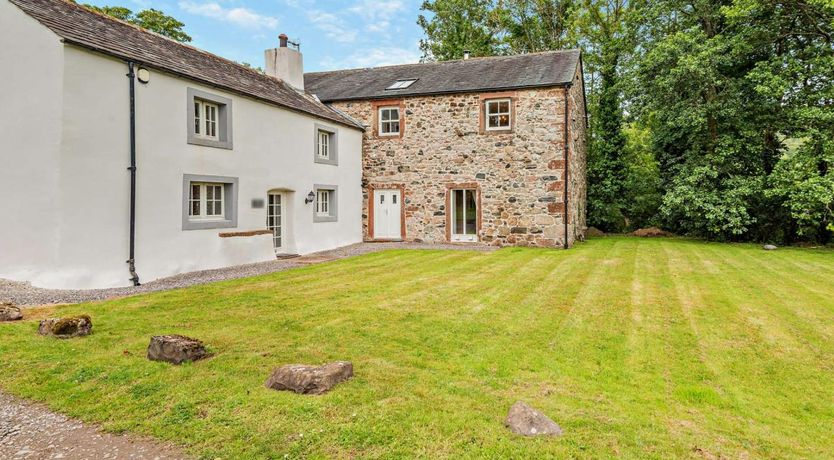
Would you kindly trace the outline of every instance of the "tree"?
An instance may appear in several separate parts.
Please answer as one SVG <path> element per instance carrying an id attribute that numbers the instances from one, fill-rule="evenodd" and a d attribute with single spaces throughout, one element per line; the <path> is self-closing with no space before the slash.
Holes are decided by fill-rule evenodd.
<path id="1" fill-rule="evenodd" d="M 426 38 L 419 41 L 424 60 L 447 60 L 464 58 L 464 51 L 469 51 L 474 56 L 486 56 L 502 54 L 501 38 L 498 25 L 498 16 L 495 11 L 495 3 L 491 0 L 424 0 L 420 10 L 432 13 L 431 19 L 422 14 L 419 15 L 417 23 L 423 28 Z"/>
<path id="2" fill-rule="evenodd" d="M 504 41 L 510 52 L 514 54 L 571 48 L 576 46 L 576 35 L 574 31 L 574 16 L 577 0 L 504 0 L 495 9 L 495 14 L 499 24 L 504 32 Z"/>
<path id="3" fill-rule="evenodd" d="M 644 31 L 646 40 L 640 62 L 639 116 L 651 122 L 654 150 L 660 164 L 666 190 L 662 209 L 668 225 L 686 233 L 721 239 L 790 240 L 797 234 L 812 234 L 820 240 L 829 237 L 831 195 L 824 190 L 829 184 L 834 75 L 832 37 L 834 30 L 834 4 L 828 0 L 791 1 L 757 0 L 690 1 L 666 0 L 654 2 Z M 786 148 L 786 141 L 804 139 L 803 147 L 792 151 Z"/>
<path id="4" fill-rule="evenodd" d="M 117 6 L 104 6 L 102 7 L 86 4 L 84 6 L 88 8 L 138 26 L 175 40 L 181 42 L 189 42 L 193 39 L 183 31 L 184 23 L 155 9 L 149 9 L 141 11 L 135 14 L 128 8 Z"/>
<path id="5" fill-rule="evenodd" d="M 636 35 L 633 13 L 642 3 L 628 0 L 583 0 L 575 18 L 576 32 L 580 36 L 579 41 L 585 52 L 585 60 L 590 82 L 588 94 L 590 110 L 592 114 L 588 160 L 588 214 L 589 224 L 607 232 L 618 232 L 623 230 L 630 219 L 626 215 L 625 189 L 629 171 L 625 160 L 627 139 L 623 131 L 624 123 L 622 100 L 622 63 L 633 48 Z"/>

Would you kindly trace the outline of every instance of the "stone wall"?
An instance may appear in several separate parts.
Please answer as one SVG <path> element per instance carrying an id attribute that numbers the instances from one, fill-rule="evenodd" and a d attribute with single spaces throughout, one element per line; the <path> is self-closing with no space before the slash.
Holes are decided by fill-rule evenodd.
<path id="1" fill-rule="evenodd" d="M 569 138 L 568 205 L 570 212 L 568 217 L 569 227 L 570 245 L 577 238 L 584 241 L 586 226 L 587 194 L 587 122 L 583 80 L 581 69 L 577 69 L 572 86 L 569 91 Z"/>
<path id="2" fill-rule="evenodd" d="M 480 206 L 479 240 L 488 244 L 555 247 L 563 247 L 565 234 L 564 220 L 564 108 L 566 92 L 562 86 L 488 94 L 464 94 L 408 97 L 384 102 L 387 105 L 399 105 L 404 108 L 404 129 L 401 137 L 381 138 L 375 134 L 375 113 L 380 101 L 338 102 L 332 105 L 368 126 L 363 145 L 364 234 L 369 240 L 369 192 L 374 188 L 400 188 L 403 192 L 405 239 L 409 241 L 444 242 L 449 240 L 448 200 L 449 190 L 456 187 L 477 189 Z M 512 133 L 488 133 L 481 128 L 483 99 L 511 96 L 514 105 Z M 575 173 L 571 178 L 571 208 L 579 204 L 584 193 L 584 151 L 571 157 Z M 580 209 L 574 209 L 576 229 L 584 228 L 584 202 Z M 584 128 L 571 137 L 576 148 L 584 149 Z M 584 111 L 569 118 L 584 121 Z M 580 106 L 572 102 L 572 109 Z"/>

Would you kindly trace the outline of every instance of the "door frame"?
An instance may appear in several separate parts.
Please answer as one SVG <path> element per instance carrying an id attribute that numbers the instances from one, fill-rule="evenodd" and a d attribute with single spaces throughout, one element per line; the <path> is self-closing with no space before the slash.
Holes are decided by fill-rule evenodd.
<path id="1" fill-rule="evenodd" d="M 293 207 L 292 202 L 294 195 L 294 191 L 286 188 L 275 188 L 267 190 L 264 208 L 266 212 L 264 216 L 267 224 L 270 213 L 269 195 L 280 195 L 281 199 L 281 232 L 282 246 L 276 249 L 272 241 L 273 250 L 277 256 L 288 254 L 292 254 L 295 248 L 294 238 L 292 232 L 292 220 L 291 212 Z M 270 232 L 271 237 L 274 234 Z"/>
<path id="2" fill-rule="evenodd" d="M 404 241 L 406 238 L 405 213 L 405 185 L 401 183 L 391 184 L 380 183 L 376 184 L 370 184 L 367 186 L 368 194 L 368 221 L 367 225 L 368 233 L 368 239 L 374 241 L 395 241 L 398 239 L 383 238 L 379 239 L 375 238 L 374 231 L 374 210 L 375 206 L 374 193 L 375 190 L 398 190 L 400 193 L 400 231 L 401 235 L 399 239 Z"/>
<path id="3" fill-rule="evenodd" d="M 476 182 L 468 183 L 452 183 L 446 184 L 446 197 L 445 201 L 446 217 L 446 241 L 449 243 L 469 244 L 482 241 L 480 233 L 482 228 L 482 198 L 480 184 Z M 452 228 L 453 223 L 452 206 L 452 198 L 453 190 L 474 190 L 476 197 L 476 232 L 474 241 L 453 241 Z"/>

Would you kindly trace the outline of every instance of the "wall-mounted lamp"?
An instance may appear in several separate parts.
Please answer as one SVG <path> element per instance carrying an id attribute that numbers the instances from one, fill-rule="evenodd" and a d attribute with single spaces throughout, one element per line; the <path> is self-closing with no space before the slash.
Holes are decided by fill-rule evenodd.
<path id="1" fill-rule="evenodd" d="M 150 73 L 147 69 L 140 67 L 137 71 L 137 78 L 139 82 L 145 84 L 149 83 L 150 79 Z"/>
<path id="2" fill-rule="evenodd" d="M 307 196 L 305 200 L 305 204 L 307 204 L 312 203 L 315 199 L 315 195 L 313 191 L 310 191 Z"/>

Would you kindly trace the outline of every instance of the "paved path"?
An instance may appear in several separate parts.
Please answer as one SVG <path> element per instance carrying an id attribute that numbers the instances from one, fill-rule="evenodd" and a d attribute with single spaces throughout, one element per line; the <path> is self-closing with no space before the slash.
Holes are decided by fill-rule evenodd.
<path id="1" fill-rule="evenodd" d="M 128 296 L 149 292 L 174 289 L 212 282 L 258 275 L 286 270 L 311 264 L 390 249 L 440 249 L 489 251 L 497 248 L 481 245 L 463 244 L 375 243 L 360 243 L 354 245 L 295 258 L 274 260 L 265 262 L 187 273 L 152 281 L 138 287 L 80 290 L 61 290 L 37 288 L 26 283 L 0 279 L 0 302 L 10 302 L 19 306 L 27 306 L 53 304 L 76 303 Z"/>
<path id="2" fill-rule="evenodd" d="M 19 459 L 34 460 L 48 459 L 87 460 L 113 459 L 118 460 L 155 460 L 190 459 L 180 449 L 154 441 L 133 436 L 107 434 L 94 427 L 54 413 L 40 405 L 28 402 L 0 393 L 0 459 L 15 460 Z"/>

